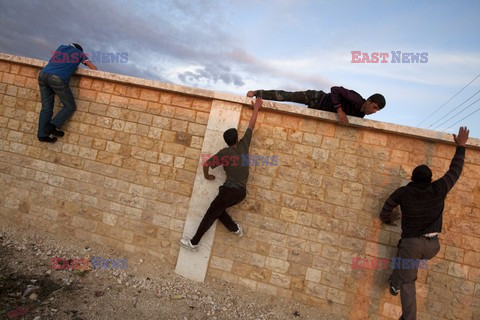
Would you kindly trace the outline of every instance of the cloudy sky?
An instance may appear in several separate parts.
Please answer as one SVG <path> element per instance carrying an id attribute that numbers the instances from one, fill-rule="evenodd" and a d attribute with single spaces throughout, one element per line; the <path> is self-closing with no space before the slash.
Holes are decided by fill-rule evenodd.
<path id="1" fill-rule="evenodd" d="M 460 124 L 469 126 L 473 137 L 480 138 L 480 77 L 476 78 L 480 73 L 480 1 L 332 1 L 308 0 L 154 0 L 134 1 L 112 0 L 0 0 L 0 51 L 39 59 L 48 60 L 58 45 L 76 42 L 82 45 L 86 53 L 97 51 L 128 54 L 128 63 L 95 63 L 100 70 L 241 95 L 252 89 L 319 90 L 329 91 L 331 86 L 340 85 L 358 92 L 366 98 L 377 91 L 387 98 L 387 108 L 368 118 L 376 120 L 449 132 L 456 130 Z M 352 63 L 352 51 L 359 51 L 371 58 L 374 52 L 390 54 L 384 63 Z M 422 54 L 429 60 L 424 63 L 392 63 L 392 52 Z"/>

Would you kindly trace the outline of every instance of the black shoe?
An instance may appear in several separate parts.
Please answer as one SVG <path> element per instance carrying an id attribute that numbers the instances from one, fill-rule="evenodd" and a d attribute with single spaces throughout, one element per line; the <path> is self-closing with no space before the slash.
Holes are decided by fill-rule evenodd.
<path id="1" fill-rule="evenodd" d="M 50 134 L 58 137 L 62 137 L 64 136 L 64 132 L 57 129 L 54 125 L 50 124 L 49 124 L 45 130 L 45 131 L 49 136 Z"/>
<path id="2" fill-rule="evenodd" d="M 57 141 L 57 138 L 55 137 L 52 138 L 48 136 L 46 137 L 38 137 L 38 140 L 42 142 L 46 142 L 53 143 Z"/>
<path id="3" fill-rule="evenodd" d="M 391 295 L 396 296 L 397 296 L 400 290 L 394 287 L 394 285 L 392 283 L 391 279 L 389 279 L 389 290 Z"/>

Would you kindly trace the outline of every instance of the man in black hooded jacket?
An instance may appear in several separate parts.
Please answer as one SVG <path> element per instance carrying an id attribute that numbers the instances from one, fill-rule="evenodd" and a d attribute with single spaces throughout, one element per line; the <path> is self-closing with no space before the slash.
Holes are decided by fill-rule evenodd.
<path id="1" fill-rule="evenodd" d="M 421 259 L 432 259 L 440 250 L 438 235 L 441 232 L 445 198 L 460 176 L 464 164 L 465 146 L 468 139 L 469 131 L 466 127 L 460 127 L 458 135 L 453 135 L 457 145 L 455 154 L 451 162 L 449 169 L 444 176 L 432 183 L 432 173 L 429 167 L 425 165 L 421 165 L 415 168 L 412 173 L 412 182 L 405 186 L 399 188 L 391 194 L 385 203 L 380 214 L 380 218 L 385 223 L 390 225 L 393 221 L 393 210 L 400 204 L 402 215 L 401 221 L 402 231 L 401 239 L 398 244 L 397 260 L 417 261 Z M 390 294 L 397 295 L 400 290 L 402 309 L 402 315 L 401 319 L 412 320 L 416 319 L 416 294 L 415 283 L 418 271 L 417 267 L 404 268 L 405 264 L 399 263 L 394 268 L 390 280 Z"/>

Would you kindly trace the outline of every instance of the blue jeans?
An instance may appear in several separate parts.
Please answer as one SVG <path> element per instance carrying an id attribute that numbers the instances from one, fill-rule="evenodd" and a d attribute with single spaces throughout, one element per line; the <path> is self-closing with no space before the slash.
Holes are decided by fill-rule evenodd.
<path id="1" fill-rule="evenodd" d="M 59 77 L 55 75 L 40 73 L 38 77 L 38 81 L 40 90 L 42 107 L 39 118 L 37 137 L 48 137 L 47 130 L 52 125 L 60 129 L 64 123 L 71 117 L 76 108 L 74 98 L 69 86 Z M 52 120 L 54 104 L 54 97 L 56 93 L 63 104 L 63 107 Z"/>

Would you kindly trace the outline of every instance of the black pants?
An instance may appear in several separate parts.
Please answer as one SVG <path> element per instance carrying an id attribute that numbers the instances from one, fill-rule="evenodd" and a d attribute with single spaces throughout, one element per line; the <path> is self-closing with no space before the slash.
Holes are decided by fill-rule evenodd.
<path id="1" fill-rule="evenodd" d="M 291 92 L 280 90 L 257 90 L 257 97 L 260 97 L 266 100 L 297 102 L 295 103 L 306 104 L 310 108 L 321 110 L 332 111 L 325 109 L 321 106 L 322 99 L 326 92 L 321 91 L 311 90 L 303 91 Z"/>
<path id="2" fill-rule="evenodd" d="M 395 268 L 392 273 L 391 276 L 392 283 L 395 287 L 400 289 L 401 302 L 403 319 L 408 320 L 416 320 L 416 288 L 415 283 L 417 278 L 418 268 L 408 268 L 404 269 L 400 268 Z M 404 259 L 427 259 L 429 260 L 436 256 L 440 249 L 440 244 L 437 236 L 431 239 L 423 237 L 419 237 L 415 238 L 401 238 L 397 246 L 398 250 L 397 257 Z"/>
<path id="3" fill-rule="evenodd" d="M 237 225 L 226 211 L 226 209 L 239 203 L 246 197 L 246 189 L 231 188 L 223 186 L 220 186 L 218 195 L 212 202 L 209 208 L 203 218 L 199 226 L 195 235 L 191 240 L 192 245 L 197 245 L 203 236 L 209 229 L 217 218 L 222 222 L 229 231 L 234 232 L 238 230 Z"/>

